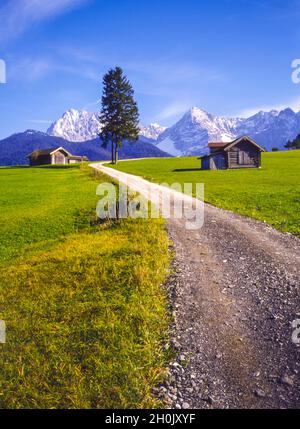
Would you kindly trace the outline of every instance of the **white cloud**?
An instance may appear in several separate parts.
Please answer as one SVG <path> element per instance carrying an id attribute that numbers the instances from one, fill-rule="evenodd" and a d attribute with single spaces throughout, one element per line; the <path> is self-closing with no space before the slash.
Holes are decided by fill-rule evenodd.
<path id="1" fill-rule="evenodd" d="M 156 120 L 161 121 L 168 120 L 185 113 L 191 108 L 192 104 L 188 102 L 177 101 L 172 103 L 167 106 L 157 115 Z"/>
<path id="2" fill-rule="evenodd" d="M 0 31 L 0 40 L 3 41 L 11 39 L 18 36 L 28 29 L 34 24 L 54 17 L 60 14 L 65 13 L 85 3 L 90 0 L 7 0 L 4 5 L 0 7 L 0 20 L 1 24 Z"/>
<path id="3" fill-rule="evenodd" d="M 102 99 L 101 98 L 93 102 L 91 102 L 82 107 L 81 110 L 89 110 L 89 108 L 97 106 L 101 104 Z"/>

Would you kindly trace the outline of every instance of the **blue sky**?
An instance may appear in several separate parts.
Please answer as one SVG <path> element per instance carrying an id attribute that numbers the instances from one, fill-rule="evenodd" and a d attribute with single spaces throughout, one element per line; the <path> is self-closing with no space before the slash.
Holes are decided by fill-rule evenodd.
<path id="1" fill-rule="evenodd" d="M 0 58 L 5 60 L 7 67 L 7 85 L 0 84 L 0 138 L 29 128 L 44 130 L 68 108 L 85 108 L 92 111 L 99 109 L 97 102 L 101 96 L 101 78 L 108 68 L 119 65 L 123 68 L 134 86 L 143 124 L 157 122 L 167 126 L 173 124 L 189 107 L 198 106 L 216 114 L 245 116 L 262 109 L 283 108 L 288 106 L 300 111 L 300 85 L 295 85 L 291 79 L 293 59 L 300 58 L 300 1 L 292 0 L 218 0 L 213 1 L 187 0 L 0 0 Z"/>

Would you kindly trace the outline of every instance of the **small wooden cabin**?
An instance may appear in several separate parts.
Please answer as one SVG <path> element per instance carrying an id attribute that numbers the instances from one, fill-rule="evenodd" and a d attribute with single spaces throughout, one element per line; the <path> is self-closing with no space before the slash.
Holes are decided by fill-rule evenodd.
<path id="1" fill-rule="evenodd" d="M 28 156 L 30 166 L 49 165 L 64 165 L 82 162 L 90 160 L 85 156 L 75 156 L 71 154 L 66 150 L 62 147 L 54 148 L 42 150 L 36 150 L 29 155 Z"/>
<path id="2" fill-rule="evenodd" d="M 243 136 L 231 142 L 213 142 L 209 143 L 210 154 L 206 156 L 202 157 L 202 170 L 217 170 L 228 169 L 251 168 L 261 168 L 261 153 L 265 151 L 265 149 L 259 145 L 253 140 L 247 136 Z"/>

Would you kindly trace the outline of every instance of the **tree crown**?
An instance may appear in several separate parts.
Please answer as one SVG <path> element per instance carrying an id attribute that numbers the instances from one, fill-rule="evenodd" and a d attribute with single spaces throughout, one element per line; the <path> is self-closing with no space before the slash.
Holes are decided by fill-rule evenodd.
<path id="1" fill-rule="evenodd" d="M 119 146 L 122 145 L 123 140 L 133 141 L 137 141 L 139 137 L 139 114 L 137 104 L 134 98 L 134 91 L 129 81 L 123 73 L 123 71 L 119 66 L 114 69 L 110 69 L 103 79 L 103 85 L 102 108 L 99 119 L 102 125 L 100 136 L 106 146 L 110 141 Z"/>

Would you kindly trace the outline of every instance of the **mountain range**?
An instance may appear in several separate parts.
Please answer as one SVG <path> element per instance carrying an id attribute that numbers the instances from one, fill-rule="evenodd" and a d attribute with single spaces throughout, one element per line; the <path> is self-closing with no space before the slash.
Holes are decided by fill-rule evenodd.
<path id="1" fill-rule="evenodd" d="M 193 107 L 175 124 L 168 128 L 155 124 L 140 127 L 140 140 L 136 143 L 125 142 L 120 154 L 121 158 L 163 157 L 168 156 L 198 156 L 208 153 L 208 141 L 230 141 L 242 135 L 247 135 L 255 140 L 269 151 L 275 148 L 283 150 L 286 143 L 296 137 L 300 131 L 300 112 L 296 113 L 290 108 L 281 111 L 273 110 L 266 112 L 261 111 L 248 118 L 228 118 L 211 114 L 197 107 Z M 63 114 L 61 118 L 52 124 L 47 133 L 31 130 L 10 136 L 0 142 L 0 165 L 22 165 L 27 163 L 26 155 L 34 150 L 62 146 L 75 155 L 83 155 L 88 156 L 90 160 L 110 160 L 110 151 L 103 148 L 98 135 L 101 128 L 96 113 L 71 109 Z"/>
<path id="2" fill-rule="evenodd" d="M 47 132 L 51 136 L 60 137 L 72 142 L 80 142 L 92 140 L 98 137 L 101 127 L 99 122 L 97 113 L 90 113 L 84 110 L 80 111 L 80 110 L 71 109 L 63 114 L 63 116 L 51 125 Z M 167 129 L 157 124 L 151 124 L 148 126 L 140 126 L 140 139 L 148 141 L 156 141 L 161 133 Z"/>
<path id="3" fill-rule="evenodd" d="M 273 110 L 266 112 L 261 111 L 248 118 L 229 118 L 211 114 L 197 107 L 193 107 L 174 125 L 168 128 L 163 127 L 158 124 L 152 124 L 147 127 L 141 126 L 140 140 L 146 141 L 155 143 L 159 149 L 174 156 L 202 155 L 207 153 L 209 141 L 230 141 L 242 135 L 247 135 L 255 140 L 269 151 L 273 148 L 283 149 L 288 140 L 295 138 L 300 131 L 300 112 L 296 113 L 290 108 L 281 111 Z M 93 139 L 99 132 L 99 124 L 96 114 L 71 109 L 49 128 L 48 134 L 71 141 L 87 141 Z"/>
<path id="4" fill-rule="evenodd" d="M 248 118 L 227 118 L 213 115 L 201 109 L 194 107 L 184 115 L 182 119 L 173 126 L 164 131 L 157 139 L 157 146 L 161 149 L 175 156 L 201 155 L 207 153 L 207 146 L 209 141 L 231 141 L 243 135 L 246 135 L 252 138 L 269 151 L 276 148 L 283 150 L 285 145 L 290 139 L 294 139 L 300 131 L 300 112 L 296 113 L 292 109 L 287 109 L 280 111 L 273 110 L 269 112 L 260 112 Z"/>

